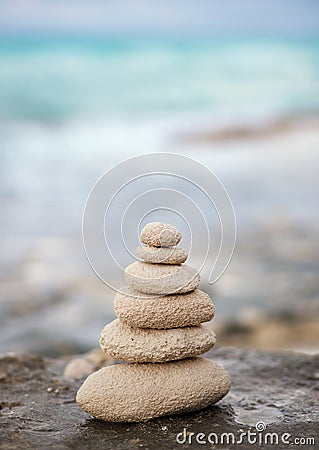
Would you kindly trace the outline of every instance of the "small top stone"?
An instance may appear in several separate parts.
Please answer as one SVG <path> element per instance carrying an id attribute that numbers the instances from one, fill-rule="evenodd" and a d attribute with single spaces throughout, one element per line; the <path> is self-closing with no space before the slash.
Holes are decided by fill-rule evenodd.
<path id="1" fill-rule="evenodd" d="M 176 245 L 180 242 L 181 238 L 181 234 L 173 225 L 160 222 L 153 222 L 148 224 L 143 228 L 141 232 L 140 237 L 141 242 L 150 246 L 155 247 L 171 247 Z"/>

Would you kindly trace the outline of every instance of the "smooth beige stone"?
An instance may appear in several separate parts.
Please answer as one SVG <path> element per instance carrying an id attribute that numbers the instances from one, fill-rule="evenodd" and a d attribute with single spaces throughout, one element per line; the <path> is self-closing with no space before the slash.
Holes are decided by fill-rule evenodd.
<path id="1" fill-rule="evenodd" d="M 85 359 L 90 363 L 96 368 L 100 368 L 104 365 L 114 362 L 112 358 L 104 353 L 101 349 L 102 348 L 95 348 L 85 354 Z"/>
<path id="2" fill-rule="evenodd" d="M 106 421 L 119 422 L 137 422 L 171 414 L 202 409 L 217 402 L 227 394 L 231 385 L 230 378 L 226 370 L 213 361 L 203 358 L 193 358 L 180 361 L 176 361 L 163 364 L 121 364 L 105 367 L 94 373 L 87 378 L 77 393 L 76 400 L 80 407 L 93 416 Z"/>
<path id="3" fill-rule="evenodd" d="M 198 289 L 189 293 L 165 296 L 152 295 L 135 292 L 126 287 L 116 294 L 114 301 L 114 307 L 117 317 L 122 321 L 132 327 L 149 328 L 161 329 L 162 328 L 172 328 L 198 325 L 201 323 L 210 321 L 214 317 L 215 309 L 210 297 L 204 292 Z"/>
<path id="4" fill-rule="evenodd" d="M 93 364 L 84 359 L 79 358 L 75 358 L 68 362 L 64 369 L 63 375 L 65 378 L 74 379 L 76 380 L 88 375 L 94 371 L 94 369 Z"/>
<path id="5" fill-rule="evenodd" d="M 183 248 L 177 247 L 178 248 L 161 247 L 139 246 L 136 251 L 138 257 L 149 263 L 174 264 L 180 264 L 185 262 L 189 254 Z"/>
<path id="6" fill-rule="evenodd" d="M 103 351 L 114 358 L 130 362 L 162 362 L 181 359 L 196 356 L 205 352 L 212 348 L 216 340 L 211 323 L 191 327 L 164 329 L 151 329 L 133 328 L 117 319 L 105 327 L 101 333 L 100 344 Z"/>
<path id="7" fill-rule="evenodd" d="M 124 274 L 127 283 L 130 288 L 137 291 L 145 293 L 165 295 L 177 293 L 185 293 L 196 289 L 199 285 L 200 277 L 197 271 L 193 268 L 187 265 L 176 265 L 154 264 L 138 261 L 131 264 L 125 269 Z"/>
<path id="8" fill-rule="evenodd" d="M 157 247 L 169 247 L 177 245 L 181 239 L 181 234 L 173 225 L 160 222 L 153 222 L 148 224 L 143 228 L 141 232 L 140 237 L 141 242 L 150 246 Z"/>

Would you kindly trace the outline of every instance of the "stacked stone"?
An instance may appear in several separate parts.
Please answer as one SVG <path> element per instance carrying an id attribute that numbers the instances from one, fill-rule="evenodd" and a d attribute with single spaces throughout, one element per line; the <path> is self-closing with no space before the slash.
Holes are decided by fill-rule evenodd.
<path id="1" fill-rule="evenodd" d="M 142 231 L 140 239 L 144 245 L 137 248 L 137 256 L 143 260 L 129 265 L 125 270 L 126 287 L 115 295 L 114 308 L 118 318 L 104 328 L 101 334 L 100 344 L 103 351 L 114 358 L 125 361 L 123 364 L 103 368 L 88 377 L 78 392 L 77 401 L 83 409 L 97 418 L 109 421 L 134 422 L 174 413 L 200 409 L 216 402 L 226 395 L 230 388 L 230 379 L 226 371 L 213 361 L 198 356 L 213 347 L 216 339 L 210 322 L 216 312 L 209 296 L 204 292 L 198 289 L 200 278 L 197 271 L 184 263 L 189 255 L 184 249 L 176 246 L 181 240 L 181 233 L 171 225 L 158 222 L 149 223 Z"/>

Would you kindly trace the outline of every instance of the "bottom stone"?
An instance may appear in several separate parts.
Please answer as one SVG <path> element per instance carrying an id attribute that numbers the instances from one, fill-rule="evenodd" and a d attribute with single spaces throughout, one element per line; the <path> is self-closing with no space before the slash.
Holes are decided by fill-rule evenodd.
<path id="1" fill-rule="evenodd" d="M 199 357 L 165 363 L 121 364 L 105 367 L 90 375 L 79 389 L 76 400 L 81 408 L 96 418 L 113 422 L 134 422 L 145 421 L 153 418 L 176 413 L 201 409 L 217 402 L 227 394 L 231 386 L 230 378 L 226 370 L 213 361 Z"/>

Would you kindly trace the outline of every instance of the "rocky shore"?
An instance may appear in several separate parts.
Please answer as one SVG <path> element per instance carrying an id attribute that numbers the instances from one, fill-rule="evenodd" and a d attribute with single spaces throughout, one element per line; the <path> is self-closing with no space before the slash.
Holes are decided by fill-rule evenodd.
<path id="1" fill-rule="evenodd" d="M 229 372 L 233 382 L 230 394 L 218 404 L 199 412 L 179 414 L 145 422 L 132 424 L 108 423 L 94 419 L 79 408 L 75 402 L 76 392 L 84 377 L 76 381 L 63 376 L 63 371 L 67 363 L 66 359 L 50 359 L 30 354 L 4 354 L 0 356 L 0 448 L 4 450 L 22 449 L 26 450 L 67 449 L 146 449 L 211 448 L 248 449 L 252 447 L 244 438 L 241 445 L 225 442 L 228 438 L 224 435 L 224 444 L 215 445 L 204 445 L 196 442 L 197 433 L 215 433 L 220 440 L 223 433 L 229 433 L 237 440 L 242 432 L 256 432 L 258 436 L 267 433 L 275 433 L 274 438 L 278 435 L 279 443 L 274 448 L 294 448 L 293 442 L 297 438 L 309 439 L 301 448 L 316 449 L 319 443 L 312 444 L 311 439 L 318 439 L 317 434 L 319 423 L 318 405 L 319 371 L 319 356 L 310 356 L 299 353 L 251 351 L 226 348 L 213 351 L 213 358 Z M 289 433 L 290 444 L 283 444 L 280 440 L 284 433 Z M 256 431 L 255 425 L 260 421 L 267 427 L 264 431 Z M 270 447 L 263 442 L 258 448 L 265 449 Z M 191 438 L 191 444 L 187 441 Z"/>
<path id="2" fill-rule="evenodd" d="M 235 130 L 227 121 L 227 130 L 193 126 L 186 134 L 181 132 L 170 143 L 174 151 L 197 157 L 220 177 L 230 194 L 237 215 L 238 235 L 235 253 L 227 272 L 213 287 L 204 284 L 204 275 L 201 288 L 214 298 L 218 320 L 215 327 L 220 341 L 225 345 L 271 350 L 281 348 L 318 351 L 319 290 L 318 271 L 319 236 L 318 195 L 318 151 L 319 145 L 318 116 L 284 117 L 278 120 L 263 122 L 254 128 L 250 121 Z M 56 192 L 51 179 L 41 187 L 41 202 L 31 215 L 28 203 L 17 203 L 7 199 L 1 218 L 2 250 L 0 257 L 0 351 L 36 352 L 43 355 L 58 356 L 69 353 L 82 353 L 96 345 L 96 333 L 105 323 L 115 318 L 112 305 L 114 293 L 105 291 L 105 286 L 94 277 L 83 252 L 80 226 L 84 201 L 92 181 L 92 173 L 88 178 L 85 171 L 77 173 L 80 183 L 74 183 L 72 220 L 63 222 L 63 230 L 57 234 L 49 224 L 55 220 L 61 225 L 61 218 L 69 209 L 63 202 L 47 201 L 46 195 Z M 96 178 L 108 161 L 96 161 Z M 48 204 L 50 208 L 50 222 L 41 219 Z M 153 257 L 143 249 L 142 258 Z M 24 185 L 15 183 L 15 187 L 23 192 Z M 19 158 L 19 163 L 25 171 L 25 161 Z M 21 216 L 28 217 L 29 221 L 20 221 Z M 81 180 L 89 180 L 83 186 Z M 48 179 L 43 171 L 44 180 Z"/>
<path id="3" fill-rule="evenodd" d="M 253 348 L 257 346 L 266 350 L 289 348 L 318 350 L 319 290 L 318 271 L 319 235 L 318 222 L 302 226 L 279 214 L 247 232 L 240 230 L 235 253 L 226 275 L 212 287 L 204 284 L 201 288 L 214 297 L 218 318 L 214 328 L 220 340 L 225 345 Z M 106 293 L 104 285 L 94 277 L 83 255 L 80 238 L 71 240 L 42 239 L 25 248 L 26 257 L 23 261 L 16 257 L 10 270 L 2 270 L 0 276 L 0 352 L 12 351 L 31 352 L 53 356 L 75 353 L 82 353 L 95 346 L 97 333 L 106 322 L 114 319 L 113 304 L 114 291 Z M 1 257 L 12 254 L 16 241 L 5 242 Z"/>

